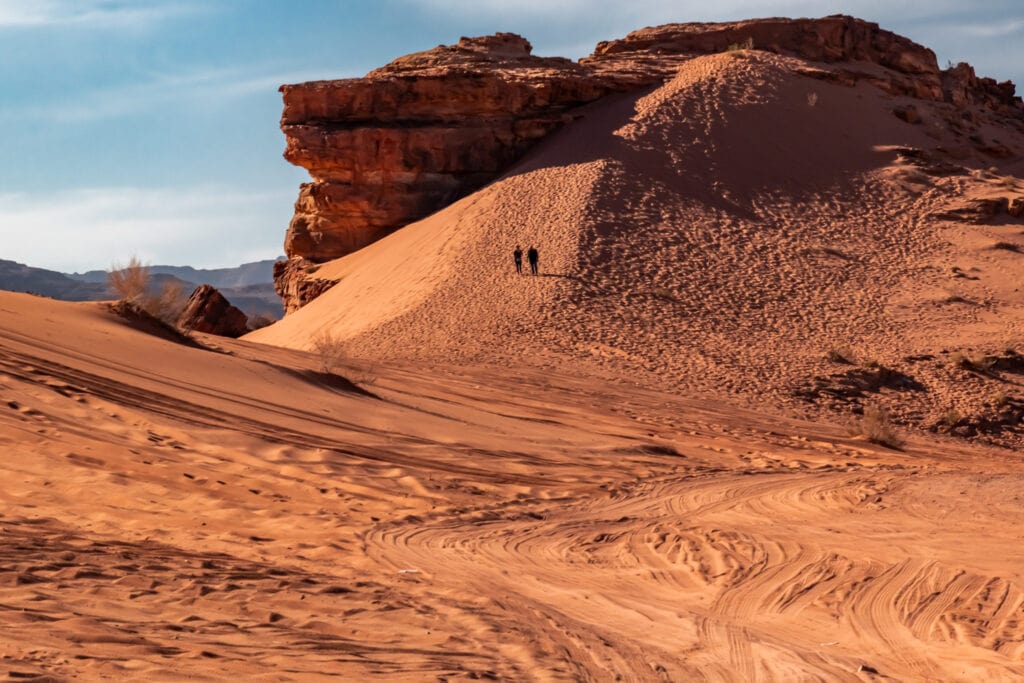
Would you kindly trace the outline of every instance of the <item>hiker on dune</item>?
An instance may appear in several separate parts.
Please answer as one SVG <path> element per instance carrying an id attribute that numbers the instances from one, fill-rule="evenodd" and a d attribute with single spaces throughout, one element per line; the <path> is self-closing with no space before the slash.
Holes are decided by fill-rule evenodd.
<path id="1" fill-rule="evenodd" d="M 514 261 L 517 274 L 522 274 L 522 259 L 523 253 L 520 246 L 517 245 L 513 253 Z"/>
<path id="2" fill-rule="evenodd" d="M 538 275 L 538 270 L 539 254 L 536 248 L 531 246 L 528 251 L 527 255 L 531 270 L 531 275 Z"/>

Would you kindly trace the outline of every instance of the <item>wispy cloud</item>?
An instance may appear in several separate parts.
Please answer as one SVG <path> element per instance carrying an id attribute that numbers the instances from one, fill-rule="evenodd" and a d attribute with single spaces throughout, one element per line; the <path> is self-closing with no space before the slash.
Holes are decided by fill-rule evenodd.
<path id="1" fill-rule="evenodd" d="M 987 23 L 968 23 L 961 26 L 960 30 L 970 35 L 980 37 L 990 37 L 992 38 L 1010 35 L 1024 31 L 1024 19 L 1017 19 L 1013 20 L 1004 20 L 994 21 Z"/>
<path id="2" fill-rule="evenodd" d="M 406 3 L 430 11 L 436 11 L 465 16 L 544 18 L 564 18 L 579 21 L 582 16 L 592 20 L 627 17 L 666 22 L 680 22 L 714 20 L 729 16 L 744 18 L 785 15 L 796 16 L 821 16 L 836 13 L 835 3 L 824 0 L 777 0 L 765 1 L 739 0 L 719 0 L 714 3 L 692 0 L 683 0 L 669 3 L 662 0 L 633 0 L 629 3 L 618 0 L 562 0 L 558 3 L 547 0 L 519 0 L 515 3 L 504 0 L 405 0 Z M 921 14 L 922 10 L 895 5 L 889 0 L 848 0 L 841 9 L 845 13 L 857 14 L 868 20 L 874 20 L 880 17 L 904 17 Z M 962 3 L 955 0 L 933 0 L 924 11 L 931 14 L 962 7 Z"/>
<path id="3" fill-rule="evenodd" d="M 267 192 L 220 186 L 199 186 L 151 189 L 120 187 L 54 192 L 0 194 L 0 221 L 4 237 L 4 258 L 67 272 L 109 267 L 110 263 L 134 254 L 149 262 L 212 267 L 225 266 L 279 255 L 294 198 L 294 189 Z"/>
<path id="4" fill-rule="evenodd" d="M 223 68 L 213 67 L 173 73 L 151 73 L 136 81 L 114 86 L 89 90 L 47 103 L 8 107 L 0 114 L 0 118 L 20 118 L 29 116 L 57 123 L 78 123 L 106 119 L 124 118 L 168 108 L 183 109 L 210 108 L 229 104 L 241 98 L 261 94 L 273 95 L 280 85 L 324 78 L 341 78 L 358 74 L 343 74 L 322 70 L 293 71 L 268 67 Z"/>
<path id="5" fill-rule="evenodd" d="M 183 0 L 0 0 L 0 29 L 26 28 L 67 27 L 126 29 L 149 27 L 171 18 L 209 11 L 209 6 Z"/>

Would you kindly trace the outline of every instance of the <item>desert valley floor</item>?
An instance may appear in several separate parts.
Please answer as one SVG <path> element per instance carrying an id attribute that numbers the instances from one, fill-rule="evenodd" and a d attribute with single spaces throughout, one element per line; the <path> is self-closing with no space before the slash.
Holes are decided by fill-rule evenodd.
<path id="1" fill-rule="evenodd" d="M 5 456 L 0 463 L 0 678 L 22 681 L 101 680 L 468 680 L 1018 680 L 1024 676 L 1024 544 L 1023 465 L 1015 452 L 933 437 L 912 437 L 901 452 L 852 438 L 842 424 L 803 422 L 702 397 L 637 387 L 628 376 L 559 372 L 543 362 L 514 367 L 350 363 L 338 372 L 357 384 L 319 373 L 312 354 L 200 335 L 196 346 L 161 338 L 129 324 L 101 304 L 70 304 L 0 293 L 0 442 Z"/>

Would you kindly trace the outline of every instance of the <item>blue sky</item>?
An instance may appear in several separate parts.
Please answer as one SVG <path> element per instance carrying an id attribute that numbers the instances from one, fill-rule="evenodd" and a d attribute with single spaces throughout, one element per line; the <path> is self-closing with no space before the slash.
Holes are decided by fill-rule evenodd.
<path id="1" fill-rule="evenodd" d="M 818 16 L 843 12 L 877 22 L 936 50 L 940 63 L 969 61 L 981 75 L 1024 81 L 1024 4 L 1016 0 L 901 2 L 894 0 L 852 0 L 843 4 L 808 0 L 775 1 L 535 0 L 304 0 L 301 4 L 279 0 L 0 0 L 0 216 L 1 258 L 63 270 L 103 268 L 134 254 L 154 263 L 216 267 L 278 256 L 299 183 L 308 175 L 281 159 L 284 139 L 278 128 L 281 83 L 358 76 L 403 54 L 457 41 L 460 36 L 515 31 L 530 39 L 537 54 L 578 58 L 589 53 L 597 41 L 620 37 L 637 28 L 676 21 L 715 21 L 768 16 Z"/>

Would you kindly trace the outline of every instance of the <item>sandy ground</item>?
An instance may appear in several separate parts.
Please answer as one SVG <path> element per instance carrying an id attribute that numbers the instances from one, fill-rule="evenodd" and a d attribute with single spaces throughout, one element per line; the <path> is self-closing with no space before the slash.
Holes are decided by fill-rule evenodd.
<path id="1" fill-rule="evenodd" d="M 382 364 L 345 367 L 373 396 L 316 371 L 317 359 L 304 353 L 209 337 L 193 348 L 139 332 L 97 304 L 67 304 L 25 295 L 0 294 L 0 438 L 5 456 L 0 463 L 0 675 L 13 680 L 326 680 L 330 678 L 420 680 L 1014 680 L 1024 676 L 1022 464 L 1008 453 L 931 438 L 896 452 L 849 437 L 841 426 L 801 421 L 649 389 L 627 380 L 530 368 Z"/>

